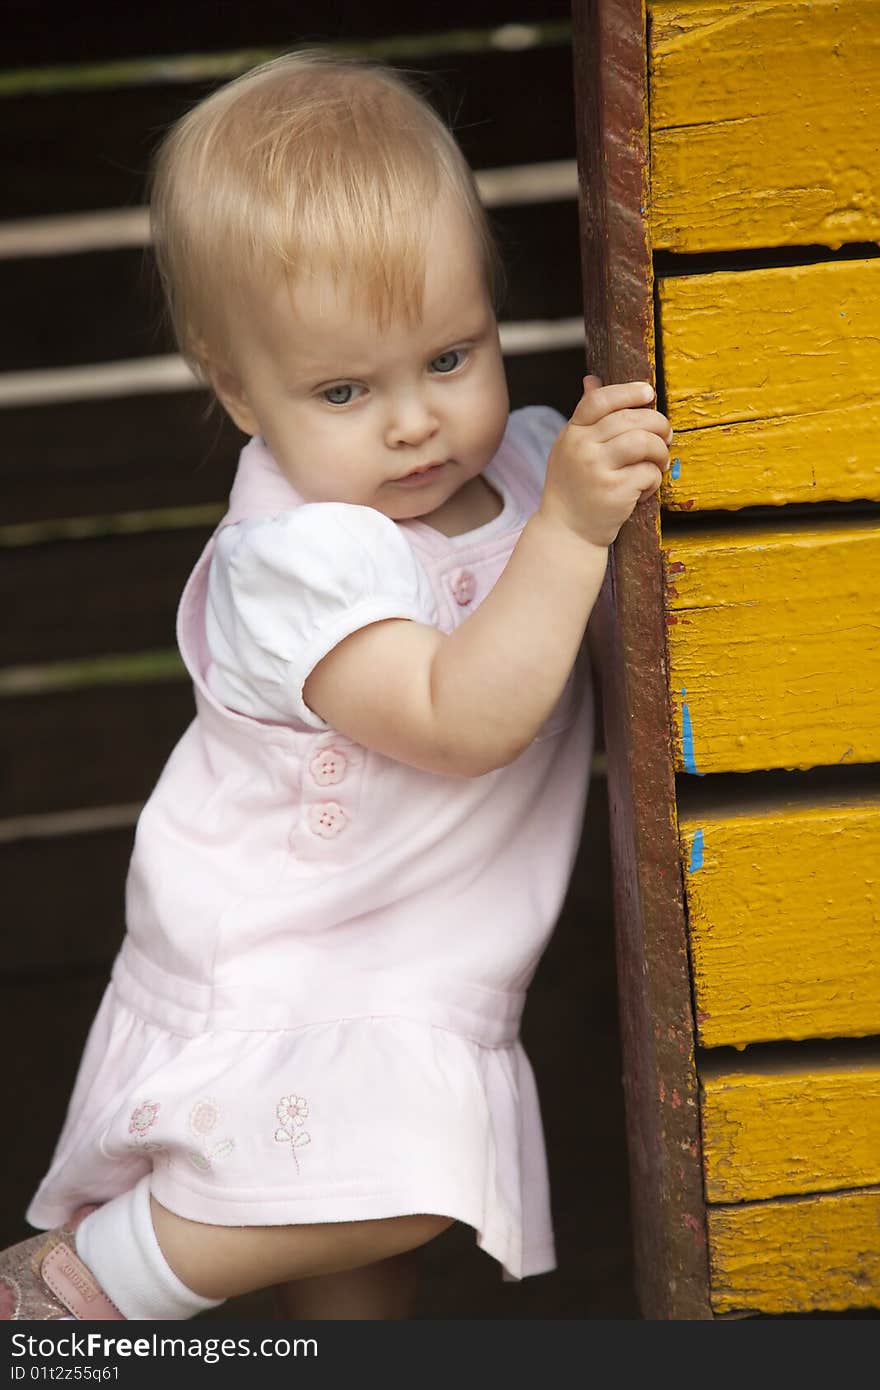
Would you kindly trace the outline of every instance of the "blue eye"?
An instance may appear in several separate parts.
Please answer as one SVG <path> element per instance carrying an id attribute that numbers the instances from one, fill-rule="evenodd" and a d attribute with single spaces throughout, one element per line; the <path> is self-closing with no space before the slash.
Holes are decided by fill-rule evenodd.
<path id="1" fill-rule="evenodd" d="M 465 351 L 461 349 L 453 349 L 442 353 L 431 362 L 431 368 L 435 371 L 441 373 L 450 373 L 460 366 L 466 355 Z"/>
<path id="2" fill-rule="evenodd" d="M 359 389 L 351 384 L 346 383 L 332 386 L 321 392 L 322 398 L 330 404 L 340 406 L 349 404 L 355 397 L 355 392 Z"/>

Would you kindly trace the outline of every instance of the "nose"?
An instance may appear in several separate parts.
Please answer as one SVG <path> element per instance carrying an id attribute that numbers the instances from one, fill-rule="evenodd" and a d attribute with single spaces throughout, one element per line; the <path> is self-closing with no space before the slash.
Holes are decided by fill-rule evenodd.
<path id="1" fill-rule="evenodd" d="M 427 442 L 437 431 L 439 424 L 437 416 L 427 396 L 421 392 L 413 391 L 397 397 L 391 402 L 386 431 L 386 444 L 392 448 L 407 446 L 418 447 Z"/>

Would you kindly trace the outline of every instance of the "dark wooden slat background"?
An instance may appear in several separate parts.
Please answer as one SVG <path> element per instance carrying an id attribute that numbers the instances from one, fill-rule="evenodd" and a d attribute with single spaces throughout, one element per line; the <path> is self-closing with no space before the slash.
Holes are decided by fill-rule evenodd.
<path id="1" fill-rule="evenodd" d="M 6 175 L 0 197 L 3 218 L 18 218 L 107 207 L 124 207 L 140 201 L 151 154 L 164 129 L 218 84 L 188 83 L 165 87 L 144 86 L 83 92 L 72 91 L 6 98 L 0 148 Z M 472 166 L 477 169 L 565 158 L 573 153 L 573 114 L 570 51 L 562 45 L 515 52 L 458 53 L 397 64 L 404 71 L 423 76 L 439 111 L 452 126 Z"/>
<path id="2" fill-rule="evenodd" d="M 156 525 L 139 533 L 59 537 L 39 524 L 224 502 L 242 438 L 197 389 L 8 406 L 1 410 L 0 598 L 8 618 L 0 668 L 0 865 L 9 924 L 0 988 L 6 1054 L 21 1060 L 4 1072 L 6 1114 L 15 1115 L 16 1143 L 7 1145 L 2 1239 L 24 1236 L 23 1209 L 51 1155 L 82 1045 L 122 932 L 123 890 L 132 833 L 125 809 L 142 803 L 194 709 L 188 681 L 163 668 L 149 681 L 81 671 L 58 689 L 32 674 L 15 685 L 10 669 L 172 649 L 174 612 L 182 583 L 211 530 L 208 520 Z M 522 1034 L 538 1078 L 549 1151 L 560 1268 L 553 1274 L 507 1286 L 466 1227 L 455 1228 L 425 1249 L 422 1317 L 540 1318 L 634 1317 L 614 974 L 608 836 L 599 713 L 600 774 L 593 781 L 583 843 L 560 924 L 532 986 Z M 162 128 L 214 84 L 168 82 L 0 98 L 3 220 L 140 206 L 148 158 Z M 395 1 L 300 8 L 292 21 L 289 4 L 159 6 L 139 15 L 108 4 L 62 19 L 42 0 L 7 5 L 4 62 L 10 67 L 199 52 L 436 31 L 436 23 Z M 174 350 L 160 322 L 149 250 L 118 249 L 0 260 L 0 293 L 8 324 L 0 351 L 0 374 L 146 358 Z M 437 52 L 399 64 L 421 72 L 475 168 L 484 169 L 575 158 L 570 46 L 560 40 L 520 51 Z M 492 209 L 510 273 L 504 321 L 568 320 L 581 316 L 577 207 L 573 199 Z M 513 406 L 542 402 L 570 412 L 586 368 L 581 347 L 512 354 L 507 361 Z M 568 19 L 568 0 L 483 0 L 446 8 L 445 30 Z M 262 1294 L 220 1310 L 223 1316 L 265 1315 L 268 1299 Z"/>

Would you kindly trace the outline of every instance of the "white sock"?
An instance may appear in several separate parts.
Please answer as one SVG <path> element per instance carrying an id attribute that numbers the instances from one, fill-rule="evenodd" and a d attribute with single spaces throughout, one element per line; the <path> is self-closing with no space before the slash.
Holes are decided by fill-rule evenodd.
<path id="1" fill-rule="evenodd" d="M 134 1188 L 100 1207 L 82 1221 L 74 1233 L 77 1253 L 92 1272 L 106 1293 L 128 1320 L 184 1320 L 224 1302 L 199 1296 L 182 1283 L 165 1260 L 154 1231 L 150 1207 L 150 1175 L 145 1175 Z"/>

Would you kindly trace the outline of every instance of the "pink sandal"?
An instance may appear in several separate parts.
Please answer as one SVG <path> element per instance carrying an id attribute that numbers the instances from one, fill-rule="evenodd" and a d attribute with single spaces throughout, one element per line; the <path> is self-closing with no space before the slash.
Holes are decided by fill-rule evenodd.
<path id="1" fill-rule="evenodd" d="M 82 1207 L 65 1227 L 37 1235 L 0 1253 L 0 1320 L 126 1320 L 100 1287 L 91 1272 L 76 1253 L 72 1235 L 78 1223 L 96 1207 Z"/>

